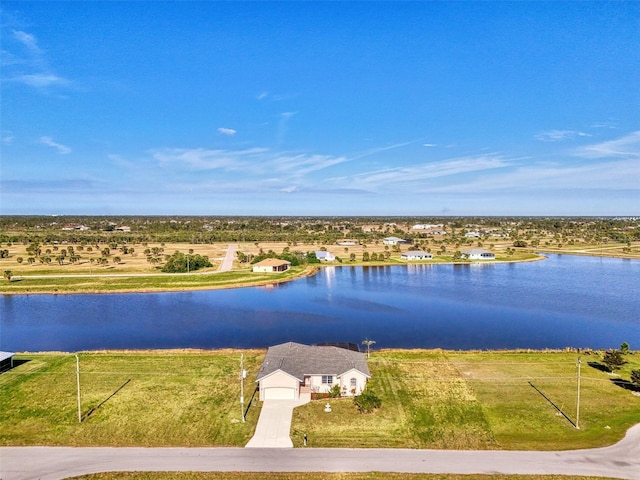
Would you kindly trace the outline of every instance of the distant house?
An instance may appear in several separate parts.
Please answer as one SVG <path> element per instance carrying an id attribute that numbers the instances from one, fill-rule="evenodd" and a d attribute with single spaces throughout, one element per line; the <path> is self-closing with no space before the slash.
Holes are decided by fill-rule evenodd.
<path id="1" fill-rule="evenodd" d="M 335 255 L 331 254 L 330 252 L 324 251 L 316 251 L 315 253 L 317 258 L 322 261 L 335 261 L 336 259 Z"/>
<path id="2" fill-rule="evenodd" d="M 478 248 L 474 248 L 472 249 L 462 250 L 462 254 L 469 260 L 491 260 L 495 259 L 495 254 L 491 252 Z"/>
<path id="3" fill-rule="evenodd" d="M 359 245 L 359 242 L 356 240 L 348 239 L 342 239 L 344 240 L 339 240 L 335 243 L 338 245 L 343 246 L 354 246 Z"/>
<path id="4" fill-rule="evenodd" d="M 305 397 L 309 398 L 311 393 L 326 393 L 335 385 L 339 385 L 342 395 L 347 396 L 358 395 L 363 391 L 370 376 L 365 357 L 362 353 L 334 346 L 310 346 L 293 342 L 270 346 L 256 379 L 259 386 L 259 400 L 297 400 Z"/>
<path id="5" fill-rule="evenodd" d="M 267 258 L 253 265 L 252 272 L 267 273 L 274 273 L 283 272 L 289 269 L 291 264 L 289 261 L 273 258 Z"/>
<path id="6" fill-rule="evenodd" d="M 383 244 L 386 245 L 397 245 L 403 243 L 409 243 L 405 240 L 397 237 L 387 237 L 383 239 Z"/>
<path id="7" fill-rule="evenodd" d="M 432 259 L 433 255 L 429 253 L 419 250 L 413 250 L 401 254 L 401 258 L 404 260 L 425 260 Z"/>
<path id="8" fill-rule="evenodd" d="M 13 368 L 13 357 L 15 354 L 11 352 L 0 351 L 0 372 Z"/>

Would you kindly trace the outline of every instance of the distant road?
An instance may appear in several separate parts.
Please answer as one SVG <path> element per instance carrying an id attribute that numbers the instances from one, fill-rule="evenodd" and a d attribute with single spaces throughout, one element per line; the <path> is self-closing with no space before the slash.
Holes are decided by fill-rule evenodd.
<path id="1" fill-rule="evenodd" d="M 169 275 L 208 275 L 232 270 L 237 248 L 237 244 L 229 244 L 225 255 L 217 271 L 210 271 L 182 273 L 149 273 L 143 272 L 121 273 L 107 273 L 85 274 L 62 274 L 40 275 L 16 275 L 12 277 L 14 280 L 31 279 L 66 278 L 94 278 L 117 277 L 166 277 Z"/>
<path id="2" fill-rule="evenodd" d="M 0 479 L 5 480 L 57 480 L 85 474 L 114 471 L 225 471 L 266 472 L 368 472 L 372 471 L 410 473 L 490 474 L 543 474 L 593 476 L 636 480 L 640 479 L 640 424 L 630 429 L 622 441 L 612 446 L 598 449 L 549 452 L 531 451 L 468 451 L 389 449 L 358 449 L 272 448 L 258 449 L 232 448 L 152 448 L 0 447 Z"/>
<path id="3" fill-rule="evenodd" d="M 231 271 L 233 266 L 233 262 L 235 258 L 236 252 L 238 245 L 236 244 L 229 244 L 227 249 L 226 254 L 222 262 L 219 267 L 218 272 L 222 272 Z"/>

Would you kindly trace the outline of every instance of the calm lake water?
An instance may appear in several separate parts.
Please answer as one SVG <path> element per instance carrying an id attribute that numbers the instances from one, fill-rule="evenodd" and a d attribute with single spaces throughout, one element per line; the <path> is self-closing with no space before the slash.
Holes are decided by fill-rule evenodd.
<path id="1" fill-rule="evenodd" d="M 559 255 L 553 255 L 544 261 L 512 264 L 420 265 L 351 268 L 333 267 L 322 269 L 318 275 L 275 286 L 194 292 L 166 293 L 0 296 L 0 350 L 13 351 L 167 348 L 265 347 L 287 341 L 314 343 L 329 341 L 347 341 L 359 343 L 366 338 L 376 340 L 376 347 L 472 349 L 592 347 L 613 348 L 626 341 L 634 348 L 640 348 L 640 261 Z"/>

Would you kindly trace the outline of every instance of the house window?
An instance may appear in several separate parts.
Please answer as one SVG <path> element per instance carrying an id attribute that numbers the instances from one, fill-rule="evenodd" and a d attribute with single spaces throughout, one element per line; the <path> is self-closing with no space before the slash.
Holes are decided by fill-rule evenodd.
<path id="1" fill-rule="evenodd" d="M 357 386 L 357 379 L 355 378 L 351 378 L 350 381 L 350 385 L 352 389 L 355 389 Z"/>
<path id="2" fill-rule="evenodd" d="M 322 378 L 322 384 L 325 385 L 332 385 L 333 383 L 333 376 L 327 375 L 323 375 Z"/>

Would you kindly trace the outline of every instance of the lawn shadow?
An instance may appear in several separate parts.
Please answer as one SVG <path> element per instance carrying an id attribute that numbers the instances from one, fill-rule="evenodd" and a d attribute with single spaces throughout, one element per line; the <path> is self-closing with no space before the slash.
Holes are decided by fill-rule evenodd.
<path id="1" fill-rule="evenodd" d="M 610 381 L 617 386 L 626 390 L 628 390 L 634 392 L 640 392 L 640 386 L 633 383 L 633 382 L 619 378 L 611 378 Z"/>
<path id="2" fill-rule="evenodd" d="M 548 397 L 538 388 L 533 384 L 530 382 L 528 382 L 530 385 L 532 387 L 549 403 L 568 421 L 570 422 L 573 427 L 578 428 L 575 422 L 559 407 Z"/>
<path id="3" fill-rule="evenodd" d="M 587 363 L 589 364 L 588 365 L 593 368 L 606 373 L 611 373 L 611 370 L 604 364 L 599 362 L 591 361 Z"/>
<path id="4" fill-rule="evenodd" d="M 96 406 L 91 409 L 87 414 L 82 417 L 82 421 L 89 418 L 89 417 L 105 404 L 118 393 L 129 383 L 130 383 L 131 379 L 129 379 L 125 382 L 106 398 Z"/>

